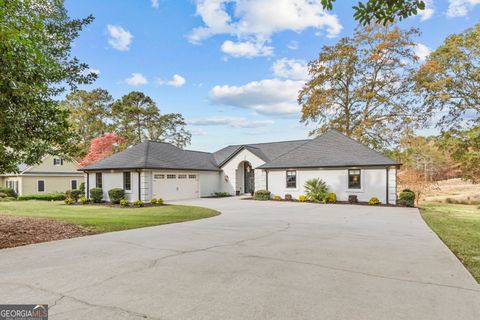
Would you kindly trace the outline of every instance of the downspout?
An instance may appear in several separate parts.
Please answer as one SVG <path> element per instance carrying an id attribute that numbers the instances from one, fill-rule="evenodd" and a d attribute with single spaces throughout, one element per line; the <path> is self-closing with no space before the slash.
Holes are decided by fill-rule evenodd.
<path id="1" fill-rule="evenodd" d="M 138 200 L 142 201 L 141 200 L 141 173 L 140 171 L 136 171 L 138 172 Z"/>
<path id="2" fill-rule="evenodd" d="M 268 192 L 268 172 L 270 171 L 266 170 L 265 169 L 266 173 L 266 189 Z"/>
<path id="3" fill-rule="evenodd" d="M 87 176 L 86 187 L 86 198 L 89 199 L 89 173 L 84 171 L 84 174 L 85 172 Z"/>
<path id="4" fill-rule="evenodd" d="M 388 206 L 389 202 L 389 169 L 387 166 L 386 171 L 386 203 Z"/>

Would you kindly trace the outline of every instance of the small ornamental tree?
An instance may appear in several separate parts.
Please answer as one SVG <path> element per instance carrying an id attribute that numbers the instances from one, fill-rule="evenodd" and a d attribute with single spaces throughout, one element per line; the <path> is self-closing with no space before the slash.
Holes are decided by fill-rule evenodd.
<path id="1" fill-rule="evenodd" d="M 107 157 L 120 150 L 125 146 L 126 140 L 125 138 L 112 133 L 108 133 L 101 137 L 93 139 L 91 143 L 90 149 L 87 155 L 83 159 L 79 164 L 83 167 L 92 164 L 101 160 Z"/>

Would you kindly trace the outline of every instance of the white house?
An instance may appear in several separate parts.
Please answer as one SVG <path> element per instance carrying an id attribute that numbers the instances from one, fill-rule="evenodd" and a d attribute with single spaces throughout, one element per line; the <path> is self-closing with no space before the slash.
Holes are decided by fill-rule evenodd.
<path id="1" fill-rule="evenodd" d="M 104 199 L 108 200 L 108 190 L 115 188 L 124 188 L 130 201 L 137 200 L 148 201 L 152 198 L 162 198 L 166 200 L 174 200 L 210 196 L 216 192 L 227 192 L 232 195 L 250 193 L 260 189 L 267 189 L 274 195 L 284 196 L 290 193 L 295 199 L 304 193 L 304 181 L 314 178 L 320 178 L 325 181 L 330 191 L 336 193 L 338 200 L 347 200 L 349 195 L 357 195 L 359 201 L 366 201 L 375 196 L 383 203 L 396 204 L 396 171 L 401 164 L 332 129 L 314 139 L 228 146 L 213 153 L 184 150 L 167 143 L 150 141 L 141 143 L 96 163 L 80 169 L 86 174 L 86 190 L 100 186 L 104 191 Z"/>

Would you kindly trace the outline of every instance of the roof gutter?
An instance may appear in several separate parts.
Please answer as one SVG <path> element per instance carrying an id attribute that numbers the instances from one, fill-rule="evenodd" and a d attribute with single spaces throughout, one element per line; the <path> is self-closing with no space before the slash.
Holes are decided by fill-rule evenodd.
<path id="1" fill-rule="evenodd" d="M 294 166 L 296 165 L 288 166 L 283 166 L 275 167 L 267 166 L 263 165 L 258 167 L 260 169 L 271 170 L 280 169 L 278 170 L 285 169 L 290 169 L 294 168 L 305 169 L 318 169 L 339 168 L 344 168 L 359 167 L 363 168 L 370 167 L 374 167 L 372 168 L 378 167 L 382 168 L 387 167 L 396 167 L 398 170 L 402 164 L 377 164 L 365 165 L 351 164 L 349 165 L 340 165 L 318 166 Z"/>

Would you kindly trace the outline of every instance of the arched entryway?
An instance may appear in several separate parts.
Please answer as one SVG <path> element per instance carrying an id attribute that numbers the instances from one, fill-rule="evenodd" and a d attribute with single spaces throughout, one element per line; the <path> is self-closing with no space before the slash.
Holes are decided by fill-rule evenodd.
<path id="1" fill-rule="evenodd" d="M 236 188 L 239 194 L 246 194 L 253 193 L 255 188 L 255 182 L 254 171 L 253 167 L 249 161 L 243 161 L 239 163 L 237 170 Z"/>

